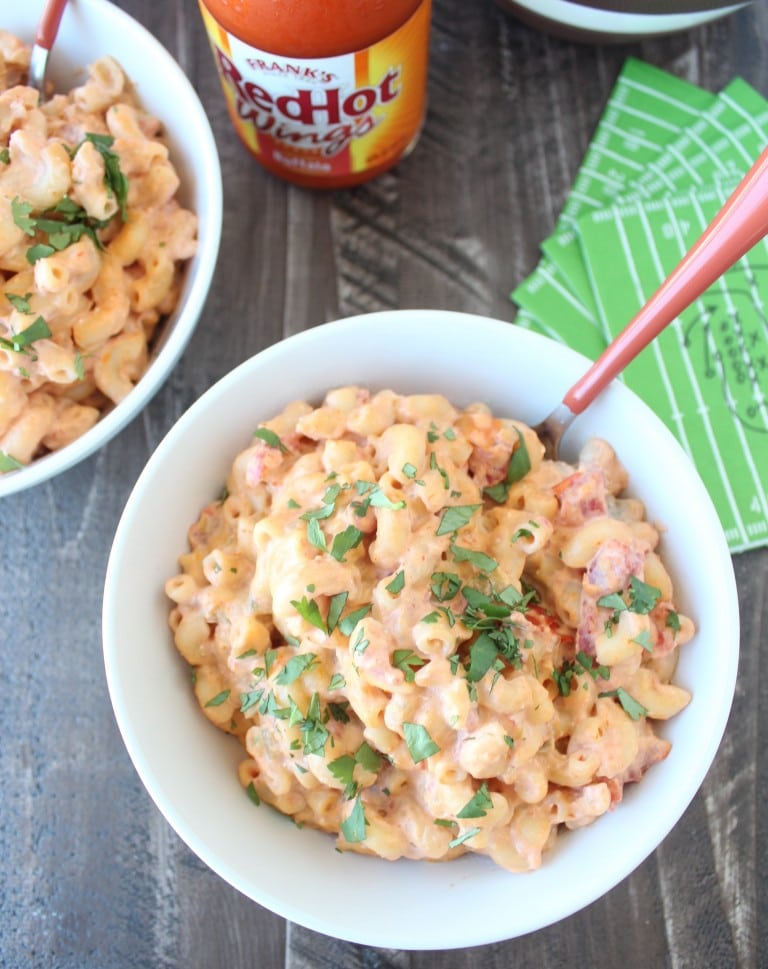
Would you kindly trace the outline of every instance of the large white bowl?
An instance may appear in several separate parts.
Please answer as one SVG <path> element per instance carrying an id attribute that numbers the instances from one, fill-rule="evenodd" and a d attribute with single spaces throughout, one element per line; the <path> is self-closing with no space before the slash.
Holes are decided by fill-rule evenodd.
<path id="1" fill-rule="evenodd" d="M 311 929 L 359 943 L 409 949 L 456 948 L 507 939 L 535 930 L 581 909 L 617 884 L 650 854 L 679 819 L 702 782 L 721 740 L 734 691 L 739 641 L 738 605 L 730 556 L 714 509 L 693 467 L 668 430 L 637 397 L 616 383 L 569 430 L 565 455 L 574 457 L 578 444 L 594 433 L 612 441 L 631 475 L 631 492 L 645 499 L 650 517 L 667 525 L 662 548 L 676 583 L 681 608 L 699 627 L 695 640 L 683 647 L 677 680 L 694 693 L 692 703 L 663 730 L 674 746 L 667 760 L 654 766 L 639 785 L 630 785 L 620 806 L 588 828 L 562 835 L 540 871 L 511 875 L 479 856 L 443 863 L 390 862 L 336 851 L 331 837 L 293 824 L 266 806 L 256 809 L 244 794 L 236 774 L 241 746 L 208 723 L 192 695 L 188 668 L 176 653 L 168 627 L 164 581 L 177 572 L 177 556 L 186 549 L 187 527 L 219 492 L 235 454 L 250 442 L 254 428 L 296 397 L 318 401 L 329 387 L 350 383 L 405 392 L 441 392 L 460 405 L 483 399 L 496 411 L 534 423 L 543 418 L 589 363 L 585 358 L 547 339 L 503 322 L 440 310 L 378 313 L 322 325 L 270 347 L 225 376 L 184 414 L 156 450 L 135 486 L 119 525 L 108 565 L 103 610 L 105 664 L 116 718 L 135 767 L 154 801 L 181 838 L 219 875 L 261 905 Z"/>
<path id="2" fill-rule="evenodd" d="M 162 335 L 155 346 L 148 369 L 130 394 L 76 441 L 31 463 L 21 470 L 0 475 L 0 497 L 34 486 L 68 469 L 106 443 L 140 412 L 165 380 L 184 349 L 196 325 L 209 291 L 219 249 L 222 221 L 222 185 L 219 158 L 211 127 L 197 94 L 178 64 L 149 31 L 107 0 L 69 0 L 49 62 L 49 77 L 61 90 L 68 90 L 84 81 L 86 66 L 108 53 L 116 58 L 136 87 L 142 106 L 161 120 L 181 182 L 178 197 L 182 204 L 196 212 L 199 219 L 199 249 L 186 268 L 179 304 L 163 326 Z M 42 3 L 5 3 L 0 26 L 31 44 Z"/>

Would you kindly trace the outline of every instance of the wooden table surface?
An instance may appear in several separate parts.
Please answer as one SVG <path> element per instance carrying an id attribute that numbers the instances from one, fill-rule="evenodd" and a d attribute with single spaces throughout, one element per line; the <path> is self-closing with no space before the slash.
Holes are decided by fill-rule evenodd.
<path id="1" fill-rule="evenodd" d="M 205 311 L 184 357 L 148 408 L 104 450 L 47 485 L 2 500 L 0 631 L 0 858 L 0 965 L 9 967 L 261 969 L 327 967 L 629 967 L 750 967 L 768 964 L 768 759 L 759 737 L 768 734 L 768 674 L 761 675 L 760 641 L 768 639 L 768 548 L 735 557 L 743 626 L 737 698 L 721 750 L 698 796 L 664 843 L 634 874 L 589 908 L 530 936 L 477 949 L 413 953 L 344 944 L 293 925 L 247 900 L 199 862 L 172 831 L 145 792 L 122 745 L 110 707 L 101 655 L 100 605 L 111 538 L 131 487 L 152 450 L 185 408 L 232 366 L 286 335 L 330 319 L 385 308 L 431 307 L 470 311 L 513 320 L 509 291 L 537 263 L 539 242 L 551 231 L 624 58 L 633 54 L 716 91 L 737 73 L 768 95 L 768 5 L 764 1 L 703 29 L 628 45 L 598 47 L 574 44 L 536 32 L 503 13 L 489 0 L 435 0 L 431 46 L 429 115 L 417 151 L 394 171 L 357 190 L 322 195 L 294 188 L 264 173 L 239 145 L 229 125 L 197 7 L 191 0 L 122 0 L 121 6 L 149 28 L 175 56 L 200 93 L 218 140 L 224 176 L 225 220 L 218 272 Z"/>

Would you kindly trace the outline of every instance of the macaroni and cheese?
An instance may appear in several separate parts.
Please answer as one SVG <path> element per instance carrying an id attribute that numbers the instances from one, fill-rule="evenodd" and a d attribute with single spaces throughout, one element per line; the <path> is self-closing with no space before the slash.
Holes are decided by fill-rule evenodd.
<path id="1" fill-rule="evenodd" d="M 149 343 L 159 322 L 173 310 L 179 296 L 181 265 L 195 253 L 197 218 L 176 201 L 179 179 L 161 137 L 161 122 L 143 112 L 128 79 L 113 58 L 104 58 L 91 65 L 83 85 L 41 102 L 37 91 L 25 84 L 31 49 L 8 32 L 0 31 L 0 473 L 21 467 L 42 454 L 63 447 L 90 429 L 108 408 L 125 398 L 147 367 Z"/>
<path id="2" fill-rule="evenodd" d="M 560 829 L 587 825 L 619 803 L 625 786 L 667 755 L 671 745 L 652 726 L 680 712 L 691 696 L 671 681 L 678 647 L 693 636 L 693 623 L 675 608 L 672 581 L 658 553 L 659 534 L 637 499 L 624 496 L 627 475 L 609 444 L 594 438 L 582 449 L 577 466 L 545 459 L 535 431 L 519 421 L 499 418 L 479 403 L 460 410 L 440 395 L 398 395 L 350 386 L 331 390 L 319 407 L 297 401 L 254 431 L 253 442 L 234 459 L 222 496 L 204 509 L 189 533 L 190 549 L 180 557 L 180 573 L 166 583 L 175 646 L 193 669 L 195 695 L 206 716 L 245 745 L 239 780 L 255 802 L 266 802 L 300 823 L 336 834 L 338 847 L 390 858 L 446 860 L 468 852 L 483 853 L 511 872 L 535 869 Z"/>

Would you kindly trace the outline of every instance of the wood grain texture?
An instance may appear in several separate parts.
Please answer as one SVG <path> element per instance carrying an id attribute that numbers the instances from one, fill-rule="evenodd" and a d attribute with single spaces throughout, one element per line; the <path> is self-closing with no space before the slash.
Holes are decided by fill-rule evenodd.
<path id="1" fill-rule="evenodd" d="M 463 969 L 471 967 L 674 967 L 757 968 L 768 949 L 768 766 L 763 738 L 768 736 L 768 679 L 760 647 L 768 636 L 768 549 L 735 558 L 742 611 L 742 648 L 736 703 L 720 752 L 698 796 L 658 851 L 603 899 L 554 926 L 514 941 L 453 952 L 406 952 L 345 944 L 291 924 L 251 903 L 206 868 L 172 832 L 144 791 L 120 741 L 110 708 L 101 658 L 101 593 L 110 543 L 124 502 L 147 457 L 180 414 L 220 376 L 247 357 L 286 335 L 338 316 L 395 307 L 445 307 L 513 319 L 508 293 L 538 261 L 538 243 L 551 231 L 621 65 L 628 55 L 639 56 L 714 90 L 738 73 L 768 95 L 768 4 L 762 3 L 700 30 L 630 45 L 599 47 L 572 44 L 533 31 L 500 11 L 490 0 L 435 0 L 431 48 L 429 112 L 418 146 L 395 170 L 351 192 L 313 193 L 288 186 L 261 171 L 231 133 L 196 4 L 180 0 L 122 0 L 120 5 L 153 31 L 179 61 L 201 95 L 218 141 L 225 180 L 226 216 L 218 271 L 201 322 L 182 360 L 144 413 L 97 455 L 48 484 L 2 501 L 0 629 L 0 778 L 0 967 L 267 969 Z"/>

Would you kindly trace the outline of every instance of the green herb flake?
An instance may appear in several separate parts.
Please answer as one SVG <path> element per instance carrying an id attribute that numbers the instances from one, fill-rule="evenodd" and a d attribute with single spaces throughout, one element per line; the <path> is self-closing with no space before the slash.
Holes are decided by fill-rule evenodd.
<path id="1" fill-rule="evenodd" d="M 450 550 L 456 562 L 468 562 L 475 568 L 484 573 L 489 573 L 498 568 L 498 562 L 494 559 L 483 552 L 467 548 L 451 543 Z"/>
<path id="2" fill-rule="evenodd" d="M 630 610 L 639 614 L 648 614 L 654 609 L 661 596 L 661 590 L 644 582 L 633 575 L 630 579 Z"/>
<path id="3" fill-rule="evenodd" d="M 355 755 L 355 759 L 365 771 L 372 773 L 376 773 L 381 769 L 383 761 L 381 756 L 364 740 Z"/>
<path id="4" fill-rule="evenodd" d="M 450 841 L 448 847 L 453 848 L 457 847 L 465 842 L 479 833 L 481 829 L 478 827 L 474 827 L 469 829 L 457 837 Z"/>
<path id="5" fill-rule="evenodd" d="M 487 812 L 493 808 L 493 803 L 486 783 L 482 783 L 477 792 L 457 814 L 456 817 L 460 819 L 472 819 L 486 816 Z"/>
<path id="6" fill-rule="evenodd" d="M 432 739 L 425 727 L 420 724 L 404 721 L 402 725 L 407 746 L 414 763 L 418 763 L 439 752 L 440 748 Z"/>
<path id="7" fill-rule="evenodd" d="M 598 693 L 598 697 L 614 697 L 619 700 L 622 707 L 631 719 L 635 721 L 640 719 L 648 714 L 648 710 L 636 700 L 622 687 L 618 687 L 617 689 Z"/>
<path id="8" fill-rule="evenodd" d="M 261 805 L 261 800 L 254 786 L 253 782 L 250 782 L 245 789 L 247 795 L 252 802 L 257 806 Z"/>
<path id="9" fill-rule="evenodd" d="M 258 705 L 262 698 L 264 693 L 263 689 L 240 694 L 240 712 L 245 714 Z"/>
<path id="10" fill-rule="evenodd" d="M 346 681 L 343 675 L 336 672 L 331 678 L 328 685 L 328 691 L 331 692 L 342 689 L 346 686 Z"/>
<path id="11" fill-rule="evenodd" d="M 269 676 L 272 668 L 279 654 L 277 649 L 270 648 L 265 651 L 265 667 L 266 675 Z M 297 640 L 295 645 L 300 645 Z"/>
<path id="12" fill-rule="evenodd" d="M 531 469 L 531 461 L 523 435 L 516 427 L 518 445 L 512 453 L 507 469 L 504 480 L 493 486 L 484 489 L 484 494 L 500 504 L 504 503 L 507 499 L 511 485 L 522 479 Z"/>
<path id="13" fill-rule="evenodd" d="M 458 574 L 451 572 L 437 571 L 431 574 L 430 585 L 430 590 L 435 599 L 441 602 L 448 601 L 454 598 L 461 588 L 461 580 Z"/>
<path id="14" fill-rule="evenodd" d="M 312 518 L 308 521 L 307 528 L 307 540 L 312 546 L 324 552 L 327 551 L 327 546 L 326 539 L 319 522 L 316 518 Z"/>
<path id="15" fill-rule="evenodd" d="M 305 653 L 292 657 L 278 675 L 275 681 L 277 685 L 289 685 L 294 682 L 306 672 L 310 670 L 319 663 L 316 653 Z"/>
<path id="16" fill-rule="evenodd" d="M 8 338 L 4 337 L 0 339 L 0 345 L 19 353 L 26 353 L 28 347 L 33 344 L 36 340 L 51 337 L 52 333 L 46 322 L 42 316 L 38 316 L 33 323 L 18 333 L 13 334 Z"/>
<path id="17" fill-rule="evenodd" d="M 349 613 L 339 621 L 338 626 L 341 633 L 346 636 L 350 636 L 359 621 L 366 617 L 372 608 L 372 602 Z"/>
<path id="18" fill-rule="evenodd" d="M 653 644 L 651 638 L 650 630 L 644 629 L 635 637 L 631 641 L 642 647 L 645 651 L 652 652 L 653 650 Z"/>
<path id="19" fill-rule="evenodd" d="M 675 632 L 679 631 L 681 626 L 679 614 L 671 609 L 667 614 L 665 622 L 665 626 Z"/>
<path id="20" fill-rule="evenodd" d="M 393 596 L 401 592 L 405 584 L 405 577 L 404 570 L 400 570 L 384 588 Z"/>
<path id="21" fill-rule="evenodd" d="M 227 701 L 230 695 L 231 691 L 230 689 L 225 689 L 210 699 L 205 703 L 205 707 L 218 707 Z"/>
<path id="22" fill-rule="evenodd" d="M 348 592 L 344 591 L 333 596 L 329 603 L 327 623 L 327 628 L 329 635 L 336 627 L 348 597 Z"/>
<path id="23" fill-rule="evenodd" d="M 357 547 L 361 542 L 363 538 L 363 532 L 358 529 L 353 525 L 349 525 L 341 532 L 335 535 L 332 543 L 331 554 L 333 558 L 342 563 L 345 561 L 345 557 L 347 552 Z"/>
<path id="24" fill-rule="evenodd" d="M 415 670 L 425 665 L 426 661 L 410 649 L 396 649 L 393 654 L 393 666 L 402 671 L 404 675 L 406 682 L 415 682 Z"/>
<path id="25" fill-rule="evenodd" d="M 443 509 L 441 513 L 440 521 L 435 535 L 453 534 L 468 523 L 475 512 L 481 508 L 481 504 L 473 504 L 469 505 L 459 505 L 449 506 Z"/>
<path id="26" fill-rule="evenodd" d="M 4 294 L 11 306 L 19 312 L 25 315 L 31 315 L 32 312 L 29 300 L 31 293 L 27 293 L 24 297 L 9 292 Z"/>
<path id="27" fill-rule="evenodd" d="M 473 683 L 478 682 L 492 667 L 498 655 L 498 646 L 489 632 L 482 632 L 472 644 L 469 651 L 470 655 L 470 663 L 466 678 Z"/>
<path id="28" fill-rule="evenodd" d="M 365 830 L 367 823 L 360 795 L 356 798 L 351 814 L 340 824 L 340 829 L 341 833 L 347 842 L 352 843 L 362 842 L 365 838 Z"/>
<path id="29" fill-rule="evenodd" d="M 327 632 L 327 628 L 319 607 L 316 601 L 303 596 L 301 600 L 291 600 L 291 604 L 307 622 L 325 632 Z"/>
<path id="30" fill-rule="evenodd" d="M 348 798 L 354 797 L 357 793 L 358 787 L 353 778 L 356 761 L 352 755 L 345 754 L 328 763 L 328 769 L 332 776 L 344 786 L 344 796 Z"/>
<path id="31" fill-rule="evenodd" d="M 517 529 L 514 533 L 511 538 L 511 542 L 514 543 L 521 539 L 533 539 L 533 534 L 529 529 L 521 527 Z"/>
<path id="32" fill-rule="evenodd" d="M 0 451 L 0 473 L 5 473 L 21 469 L 25 466 L 13 456 L 3 451 Z"/>
<path id="33" fill-rule="evenodd" d="M 271 448 L 279 450 L 283 453 L 287 453 L 287 449 L 276 432 L 264 426 L 260 426 L 254 431 L 253 436 L 261 440 Z"/>

